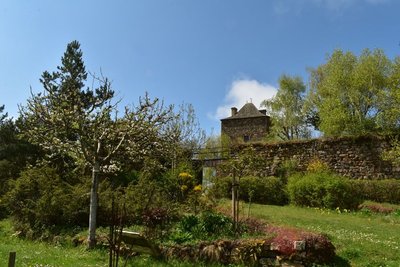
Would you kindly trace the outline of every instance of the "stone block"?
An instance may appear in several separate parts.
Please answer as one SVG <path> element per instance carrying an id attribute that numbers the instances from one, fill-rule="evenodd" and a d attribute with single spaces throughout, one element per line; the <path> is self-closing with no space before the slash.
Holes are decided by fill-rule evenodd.
<path id="1" fill-rule="evenodd" d="M 294 244 L 294 249 L 297 251 L 304 251 L 306 248 L 306 242 L 304 241 L 294 241 L 293 246 Z"/>

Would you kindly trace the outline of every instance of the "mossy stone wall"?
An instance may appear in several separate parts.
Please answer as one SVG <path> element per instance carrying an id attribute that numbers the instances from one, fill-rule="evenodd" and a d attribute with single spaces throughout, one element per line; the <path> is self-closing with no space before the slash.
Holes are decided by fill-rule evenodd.
<path id="1" fill-rule="evenodd" d="M 353 178 L 370 179 L 400 178 L 400 168 L 394 166 L 389 162 L 382 159 L 382 155 L 384 151 L 390 148 L 390 138 L 385 137 L 367 136 L 359 137 L 347 137 L 323 139 L 316 139 L 301 141 L 296 141 L 268 144 L 256 143 L 239 145 L 236 149 L 242 149 L 246 146 L 251 145 L 265 158 L 265 175 L 275 175 L 285 160 L 295 160 L 299 171 L 305 171 L 310 162 L 317 159 L 328 164 L 329 168 L 335 172 L 341 175 Z"/>

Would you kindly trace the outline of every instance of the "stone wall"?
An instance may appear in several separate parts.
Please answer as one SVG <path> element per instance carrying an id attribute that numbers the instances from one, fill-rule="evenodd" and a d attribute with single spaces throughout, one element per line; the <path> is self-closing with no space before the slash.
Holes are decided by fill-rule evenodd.
<path id="1" fill-rule="evenodd" d="M 265 171 L 267 175 L 274 175 L 281 164 L 286 160 L 296 160 L 300 171 L 305 170 L 312 159 L 318 159 L 328 164 L 331 170 L 348 177 L 367 179 L 400 178 L 400 169 L 395 167 L 390 162 L 382 160 L 382 152 L 390 147 L 390 143 L 389 138 L 370 136 L 364 136 L 360 137 L 352 137 L 328 139 L 315 139 L 311 140 L 286 142 L 271 144 L 263 144 L 255 143 L 251 145 L 265 157 L 266 161 Z M 241 145 L 237 149 L 242 149 L 247 145 Z"/>
<path id="2" fill-rule="evenodd" d="M 270 118 L 267 116 L 263 117 L 259 117 L 241 118 L 227 120 L 223 120 L 221 124 L 221 133 L 225 135 L 229 136 L 232 141 L 237 141 L 241 142 L 246 141 L 243 136 L 248 136 L 250 140 L 248 141 L 259 141 L 263 140 L 266 136 L 268 132 L 270 125 Z"/>

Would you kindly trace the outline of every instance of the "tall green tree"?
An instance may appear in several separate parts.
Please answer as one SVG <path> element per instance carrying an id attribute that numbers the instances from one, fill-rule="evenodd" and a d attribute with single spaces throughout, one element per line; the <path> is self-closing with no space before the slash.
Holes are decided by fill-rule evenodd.
<path id="1" fill-rule="evenodd" d="M 4 109 L 4 105 L 0 110 L 0 179 L 2 186 L 0 190 L 0 196 L 7 188 L 7 181 L 11 179 L 16 179 L 18 176 L 20 171 L 25 168 L 27 164 L 34 164 L 37 159 L 40 158 L 40 153 L 37 147 L 32 145 L 20 136 L 21 120 L 14 121 L 13 119 L 9 118 L 7 113 L 2 112 Z"/>
<path id="2" fill-rule="evenodd" d="M 391 63 L 391 67 L 386 81 L 386 88 L 380 93 L 379 98 L 380 102 L 378 107 L 380 111 L 377 115 L 377 124 L 382 131 L 389 134 L 398 133 L 398 129 L 400 128 L 400 57 L 396 57 Z"/>
<path id="3" fill-rule="evenodd" d="M 4 105 L 3 105 L 1 106 L 0 107 L 0 123 L 4 123 L 3 122 L 8 115 L 7 113 L 4 113 Z"/>
<path id="4" fill-rule="evenodd" d="M 306 87 L 301 78 L 297 76 L 293 77 L 286 75 L 282 75 L 279 80 L 279 87 L 275 96 L 271 99 L 264 100 L 261 105 L 265 107 L 272 120 L 272 127 L 271 131 L 273 136 L 282 140 L 304 139 L 310 137 L 310 129 L 307 127 L 306 118 L 303 107 L 304 107 L 304 102 Z"/>
<path id="5" fill-rule="evenodd" d="M 25 169 L 27 165 L 35 163 L 41 156 L 40 150 L 38 147 L 31 144 L 20 136 L 20 128 L 21 121 L 15 121 L 8 117 L 7 113 L 4 112 L 4 105 L 0 109 L 0 185 L 0 198 L 4 196 L 9 189 L 14 180 L 18 178 L 21 171 Z M 1 206 L 7 202 L 0 199 L 0 216 L 4 215 L 5 209 L 1 207 Z"/>
<path id="6" fill-rule="evenodd" d="M 95 89 L 86 86 L 88 75 L 85 67 L 79 42 L 73 41 L 67 45 L 67 49 L 61 60 L 61 65 L 52 73 L 45 71 L 40 80 L 43 86 L 43 92 L 31 96 L 25 106 L 21 108 L 21 116 L 25 123 L 24 135 L 32 142 L 39 145 L 46 151 L 49 158 L 61 154 L 65 154 L 74 159 L 77 163 L 90 168 L 92 172 L 90 199 L 89 232 L 88 241 L 90 249 L 95 245 L 96 235 L 96 224 L 98 201 L 97 193 L 99 181 L 99 173 L 106 174 L 114 169 L 118 169 L 121 162 L 128 159 L 134 162 L 139 162 L 149 155 L 162 152 L 162 141 L 159 131 L 164 123 L 169 120 L 170 108 L 165 108 L 158 99 L 151 100 L 147 95 L 139 100 L 139 104 L 132 108 L 125 108 L 124 114 L 118 116 L 117 104 L 113 103 L 114 92 L 108 79 L 101 77 L 93 77 L 93 82 L 98 85 Z"/>
<path id="7" fill-rule="evenodd" d="M 395 107 L 393 100 L 390 96 L 393 92 L 389 82 L 393 72 L 392 63 L 386 56 L 382 50 L 377 49 L 373 51 L 366 49 L 358 57 L 350 52 L 344 52 L 341 50 L 335 50 L 328 58 L 326 63 L 311 71 L 310 88 L 308 99 L 311 108 L 318 113 L 320 120 L 319 128 L 326 136 L 351 135 L 355 135 L 378 132 L 391 127 L 385 120 L 389 114 L 389 110 Z"/>

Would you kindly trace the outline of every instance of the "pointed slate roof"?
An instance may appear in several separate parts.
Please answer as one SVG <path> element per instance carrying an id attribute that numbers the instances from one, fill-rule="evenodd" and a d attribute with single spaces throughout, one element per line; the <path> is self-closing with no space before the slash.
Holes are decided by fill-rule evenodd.
<path id="1" fill-rule="evenodd" d="M 220 120 L 240 119 L 243 118 L 265 117 L 268 116 L 264 114 L 258 110 L 256 106 L 252 103 L 247 103 L 234 115 Z"/>

